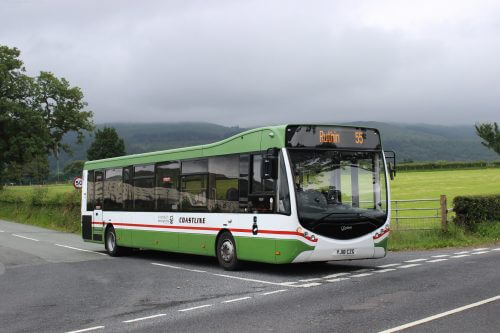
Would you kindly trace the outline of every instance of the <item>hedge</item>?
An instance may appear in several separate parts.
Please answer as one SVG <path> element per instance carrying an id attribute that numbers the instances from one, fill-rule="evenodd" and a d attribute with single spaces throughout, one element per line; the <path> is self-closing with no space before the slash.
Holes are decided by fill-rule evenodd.
<path id="1" fill-rule="evenodd" d="M 470 229 L 472 229 L 476 223 L 483 222 L 487 222 L 500 221 L 500 195 L 489 195 L 487 196 L 458 196 L 454 198 L 453 203 L 454 208 L 453 209 L 456 215 L 453 221 L 458 225 L 462 225 Z"/>
<path id="2" fill-rule="evenodd" d="M 496 168 L 500 167 L 500 161 L 493 161 L 489 162 L 483 161 L 466 161 L 462 162 L 458 161 L 437 161 L 433 162 L 417 162 L 405 163 L 405 162 L 397 164 L 397 170 L 400 171 L 425 170 L 448 169 L 457 169 L 480 168 Z"/>

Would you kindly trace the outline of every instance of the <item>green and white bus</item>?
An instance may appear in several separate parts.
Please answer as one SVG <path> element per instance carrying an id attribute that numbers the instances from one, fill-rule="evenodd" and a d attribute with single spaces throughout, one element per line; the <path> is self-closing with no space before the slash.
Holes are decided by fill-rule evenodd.
<path id="1" fill-rule="evenodd" d="M 235 269 L 241 261 L 253 261 L 278 264 L 304 262 L 380 258 L 386 255 L 390 216 L 390 200 L 388 176 L 392 177 L 393 167 L 387 165 L 378 130 L 371 128 L 325 125 L 282 125 L 253 129 L 211 144 L 85 162 L 83 174 L 82 207 L 82 236 L 85 241 L 104 244 L 109 255 L 116 256 L 125 253 L 133 248 L 216 256 L 221 266 L 227 269 Z"/>

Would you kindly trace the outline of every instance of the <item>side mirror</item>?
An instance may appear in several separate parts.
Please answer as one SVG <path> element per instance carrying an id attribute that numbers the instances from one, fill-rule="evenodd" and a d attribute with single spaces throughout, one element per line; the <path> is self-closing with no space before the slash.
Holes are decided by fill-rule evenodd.
<path id="1" fill-rule="evenodd" d="M 388 170 L 391 180 L 395 180 L 394 179 L 396 175 L 396 155 L 394 151 L 384 151 L 384 153 L 386 160 L 392 160 L 393 162 L 394 163 L 389 162 L 388 165 Z"/>

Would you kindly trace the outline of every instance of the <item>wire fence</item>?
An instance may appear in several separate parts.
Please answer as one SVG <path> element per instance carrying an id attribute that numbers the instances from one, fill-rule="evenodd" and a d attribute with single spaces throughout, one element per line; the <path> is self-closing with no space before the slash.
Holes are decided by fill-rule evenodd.
<path id="1" fill-rule="evenodd" d="M 450 217 L 448 213 L 452 211 L 452 208 L 447 206 L 447 201 L 446 196 L 442 195 L 440 198 L 434 199 L 420 199 L 398 200 L 391 200 L 391 229 L 396 231 L 411 230 L 442 229 L 446 230 L 449 217 Z"/>

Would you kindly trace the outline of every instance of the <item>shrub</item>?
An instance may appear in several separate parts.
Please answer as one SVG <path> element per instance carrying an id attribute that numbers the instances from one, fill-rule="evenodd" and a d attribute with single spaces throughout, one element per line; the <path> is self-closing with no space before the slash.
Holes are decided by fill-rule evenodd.
<path id="1" fill-rule="evenodd" d="M 490 195 L 488 196 L 458 196 L 454 198 L 453 203 L 454 208 L 453 209 L 456 215 L 453 221 L 458 225 L 462 225 L 469 229 L 473 229 L 476 224 L 482 222 L 491 222 L 500 220 L 500 195 Z"/>

